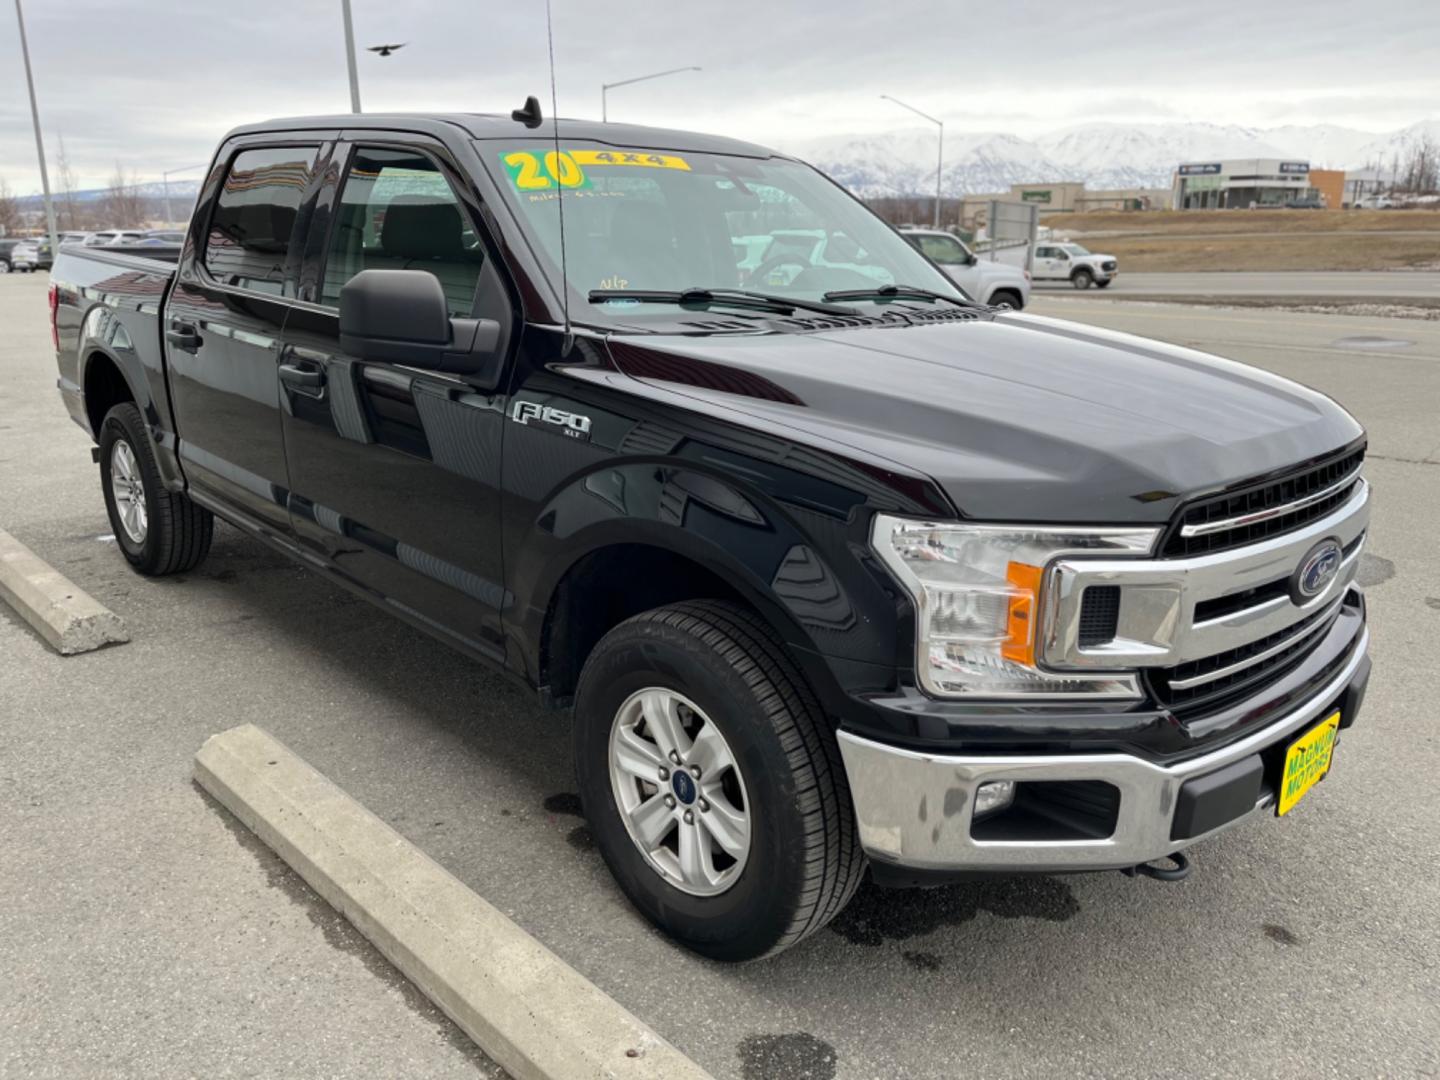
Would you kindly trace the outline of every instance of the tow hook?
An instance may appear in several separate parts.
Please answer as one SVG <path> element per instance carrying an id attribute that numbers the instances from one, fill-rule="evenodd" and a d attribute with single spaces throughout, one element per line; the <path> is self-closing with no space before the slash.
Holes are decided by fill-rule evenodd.
<path id="1" fill-rule="evenodd" d="M 1185 854 L 1177 851 L 1165 857 L 1173 866 L 1160 866 L 1151 862 L 1121 869 L 1122 873 L 1130 877 L 1144 876 L 1167 882 L 1180 882 L 1189 876 L 1192 866 Z"/>

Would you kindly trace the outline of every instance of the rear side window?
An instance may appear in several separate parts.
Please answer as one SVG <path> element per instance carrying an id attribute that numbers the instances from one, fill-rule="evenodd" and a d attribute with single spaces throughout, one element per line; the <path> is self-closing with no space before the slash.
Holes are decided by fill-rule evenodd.
<path id="1" fill-rule="evenodd" d="M 448 182 L 430 159 L 414 151 L 361 147 L 356 150 L 345 181 L 327 255 L 321 297 L 322 304 L 337 306 L 341 289 L 355 274 L 367 269 L 409 269 L 429 272 L 440 281 L 452 316 L 469 317 L 474 306 L 477 283 L 483 263 L 483 248 Z"/>
<path id="2" fill-rule="evenodd" d="M 209 225 L 203 262 L 209 274 L 221 283 L 274 295 L 282 294 L 287 250 L 305 190 L 309 184 L 317 147 L 304 146 L 247 150 L 238 154 L 232 163 Z"/>

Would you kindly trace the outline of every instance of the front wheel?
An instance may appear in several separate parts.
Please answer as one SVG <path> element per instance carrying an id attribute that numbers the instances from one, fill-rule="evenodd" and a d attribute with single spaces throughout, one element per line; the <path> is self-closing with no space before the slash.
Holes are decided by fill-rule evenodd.
<path id="1" fill-rule="evenodd" d="M 642 913 L 683 944 L 716 960 L 748 960 L 781 951 L 827 924 L 851 898 L 864 870 L 849 792 L 835 738 L 816 701 L 769 628 L 748 610 L 722 602 L 702 601 L 654 609 L 618 625 L 597 645 L 583 669 L 576 697 L 574 743 L 582 804 L 600 850 L 621 888 Z"/>
<path id="2" fill-rule="evenodd" d="M 1023 307 L 1023 303 L 1018 293 L 1007 289 L 998 290 L 993 294 L 990 302 L 991 306 L 1001 309 L 1019 310 Z"/>
<path id="3" fill-rule="evenodd" d="M 1090 271 L 1083 268 L 1075 271 L 1071 278 L 1073 286 L 1078 290 L 1085 290 L 1091 287 L 1094 282 L 1094 276 Z"/>
<path id="4" fill-rule="evenodd" d="M 115 405 L 107 414 L 99 432 L 101 483 L 110 523 L 121 552 L 134 569 L 146 575 L 159 576 L 193 569 L 208 553 L 213 533 L 213 516 L 182 493 L 173 493 L 164 488 L 141 412 L 132 402 Z"/>

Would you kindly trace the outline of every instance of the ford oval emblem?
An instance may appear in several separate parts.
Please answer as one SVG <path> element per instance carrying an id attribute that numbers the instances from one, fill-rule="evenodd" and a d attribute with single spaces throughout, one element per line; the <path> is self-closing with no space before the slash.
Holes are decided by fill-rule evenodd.
<path id="1" fill-rule="evenodd" d="M 1291 585 L 1292 597 L 1297 604 L 1303 604 L 1325 592 L 1338 574 L 1343 557 L 1341 546 L 1333 538 L 1322 541 L 1305 554 L 1292 578 Z"/>

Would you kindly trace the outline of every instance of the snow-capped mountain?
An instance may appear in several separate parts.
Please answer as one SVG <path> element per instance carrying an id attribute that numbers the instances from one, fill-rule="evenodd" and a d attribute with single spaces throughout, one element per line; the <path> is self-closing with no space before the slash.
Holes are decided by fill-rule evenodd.
<path id="1" fill-rule="evenodd" d="M 1440 145 L 1440 120 L 1428 120 L 1388 135 L 1331 125 L 1293 126 L 1263 129 L 1195 122 L 1138 124 L 1094 123 L 1064 128 L 1030 140 L 1003 133 L 957 134 L 947 132 L 943 184 L 946 195 L 1003 191 L 1016 182 L 1083 181 L 1092 189 L 1170 186 L 1176 165 L 1182 162 L 1242 158 L 1291 158 L 1310 161 L 1314 167 L 1353 168 L 1404 153 L 1405 147 L 1426 133 Z M 936 143 L 934 130 L 908 129 L 877 135 L 831 137 L 792 143 L 784 148 L 812 162 L 860 195 L 925 194 L 934 191 Z"/>

